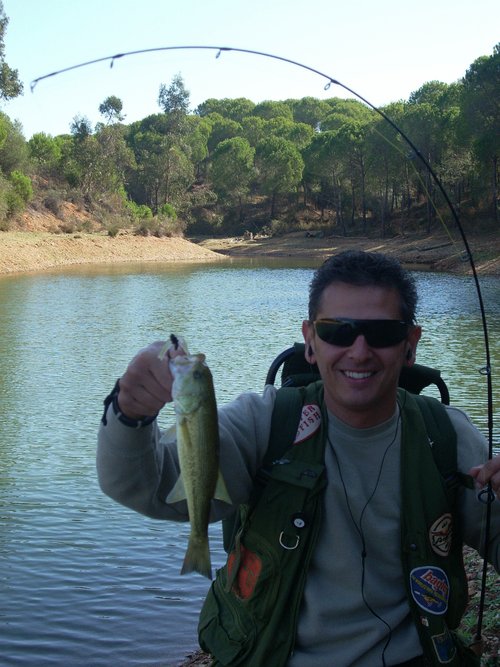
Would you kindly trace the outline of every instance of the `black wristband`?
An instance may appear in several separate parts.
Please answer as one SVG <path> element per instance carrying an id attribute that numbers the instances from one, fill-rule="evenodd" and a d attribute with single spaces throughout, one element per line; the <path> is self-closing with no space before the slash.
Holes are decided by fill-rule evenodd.
<path id="1" fill-rule="evenodd" d="M 118 400 L 118 396 L 120 389 L 119 384 L 119 380 L 117 380 L 112 391 L 110 393 L 104 400 L 104 410 L 101 422 L 106 426 L 107 422 L 106 414 L 110 404 L 111 404 L 114 412 L 120 422 L 129 427 L 138 429 L 151 424 L 156 419 L 157 415 L 141 418 L 143 419 L 134 419 L 127 416 L 122 413 L 119 407 Z"/>

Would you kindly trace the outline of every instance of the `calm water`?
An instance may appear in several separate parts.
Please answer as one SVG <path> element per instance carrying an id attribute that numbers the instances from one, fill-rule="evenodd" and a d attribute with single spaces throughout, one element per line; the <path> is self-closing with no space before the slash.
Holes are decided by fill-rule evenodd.
<path id="1" fill-rule="evenodd" d="M 201 266 L 187 265 L 98 269 L 4 278 L 0 280 L 0 657 L 1 665 L 85 667 L 174 666 L 196 645 L 196 616 L 209 583 L 198 575 L 179 577 L 188 527 L 149 520 L 115 504 L 99 491 L 95 473 L 95 440 L 103 400 L 135 351 L 149 342 L 173 332 L 184 335 L 193 349 L 205 352 L 215 378 L 219 402 L 225 402 L 247 389 L 260 391 L 270 360 L 300 337 L 300 324 L 305 314 L 311 267 L 257 262 Z M 478 370 L 486 363 L 476 295 L 470 279 L 431 274 L 418 274 L 424 335 L 419 350 L 419 362 L 439 367 L 450 386 L 453 404 L 466 408 L 481 429 L 485 430 L 486 382 Z M 500 416 L 499 380 L 495 372 L 500 364 L 500 280 L 481 280 L 489 324 L 496 416 Z M 211 548 L 216 567 L 223 559 L 218 527 L 211 527 Z M 161 418 L 168 424 L 172 412 Z M 495 443 L 500 429 L 495 423 Z"/>

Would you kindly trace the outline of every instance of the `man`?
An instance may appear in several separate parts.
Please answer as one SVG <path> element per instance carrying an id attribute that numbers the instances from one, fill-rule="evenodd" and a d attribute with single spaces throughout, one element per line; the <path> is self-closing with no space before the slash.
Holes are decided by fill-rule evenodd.
<path id="1" fill-rule="evenodd" d="M 414 363 L 421 330 L 415 320 L 417 297 L 414 281 L 397 262 L 376 253 L 348 252 L 329 258 L 316 273 L 310 286 L 309 317 L 302 325 L 307 361 L 317 364 L 322 380 L 302 390 L 303 406 L 294 446 L 272 467 L 267 484 L 255 507 L 249 504 L 269 441 L 277 390 L 266 386 L 262 396 L 249 393 L 219 409 L 221 470 L 234 503 L 243 505 L 247 515 L 224 569 L 217 575 L 202 612 L 199 629 L 202 647 L 214 654 L 216 665 L 259 665 L 299 667 L 466 664 L 448 627 L 455 627 L 463 610 L 466 590 L 461 561 L 462 541 L 481 552 L 485 511 L 474 489 L 459 488 L 455 502 L 438 472 L 416 399 L 397 389 L 401 369 Z M 141 351 L 132 361 L 116 389 L 112 409 L 108 406 L 99 435 L 98 470 L 102 489 L 119 502 L 156 519 L 188 520 L 186 506 L 168 506 L 165 499 L 180 473 L 175 443 L 164 442 L 153 418 L 171 398 L 172 379 L 167 360 L 158 359 L 159 342 Z M 500 488 L 500 458 L 487 462 L 486 441 L 460 410 L 445 409 L 458 436 L 458 470 L 475 478 L 478 487 L 490 483 L 497 494 Z M 488 559 L 500 572 L 500 507 L 494 502 Z M 229 511 L 226 505 L 213 501 L 212 520 L 220 519 Z"/>

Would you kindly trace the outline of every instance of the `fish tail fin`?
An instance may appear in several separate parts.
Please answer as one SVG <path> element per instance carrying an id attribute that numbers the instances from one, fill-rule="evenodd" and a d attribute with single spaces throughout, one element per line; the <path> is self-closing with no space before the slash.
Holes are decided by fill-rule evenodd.
<path id="1" fill-rule="evenodd" d="M 182 575 L 195 571 L 210 579 L 212 579 L 211 561 L 209 547 L 208 538 L 194 538 L 190 537 L 181 572 Z"/>

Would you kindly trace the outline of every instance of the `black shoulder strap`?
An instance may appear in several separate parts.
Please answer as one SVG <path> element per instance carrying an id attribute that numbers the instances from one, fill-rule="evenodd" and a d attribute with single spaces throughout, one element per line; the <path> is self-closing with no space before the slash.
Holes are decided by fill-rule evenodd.
<path id="1" fill-rule="evenodd" d="M 413 396 L 417 403 L 425 423 L 427 432 L 433 452 L 434 460 L 444 479 L 446 480 L 455 475 L 457 468 L 457 461 L 456 444 L 457 440 L 455 430 L 444 407 L 440 402 L 433 398 L 418 394 Z"/>
<path id="2" fill-rule="evenodd" d="M 446 409 L 442 403 L 433 397 L 418 394 L 413 396 L 417 403 L 425 423 L 427 432 L 432 448 L 434 460 L 447 486 L 451 488 L 460 485 L 464 485 L 472 488 L 472 480 L 466 475 L 458 471 L 457 454 L 457 435 Z"/>
<path id="3" fill-rule="evenodd" d="M 272 417 L 268 450 L 264 457 L 262 467 L 268 466 L 281 457 L 288 448 L 293 444 L 298 427 L 302 410 L 304 391 L 304 387 L 281 387 L 277 392 Z"/>
<path id="4" fill-rule="evenodd" d="M 255 489 L 250 504 L 255 503 L 263 488 L 267 484 L 268 478 L 267 470 L 273 462 L 282 457 L 285 452 L 293 443 L 298 427 L 302 410 L 303 396 L 303 388 L 297 387 L 283 387 L 277 390 L 271 422 L 270 436 L 267 449 L 260 468 L 257 472 Z M 222 520 L 223 540 L 225 552 L 229 552 L 240 524 L 239 510 L 235 507 L 235 512 Z"/>

